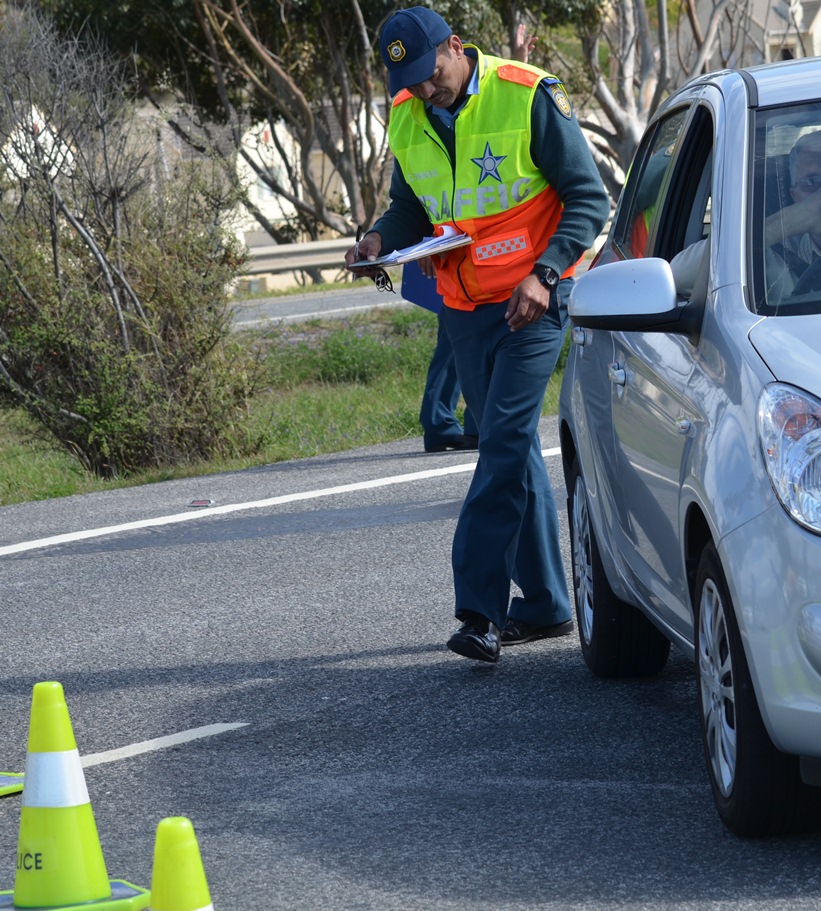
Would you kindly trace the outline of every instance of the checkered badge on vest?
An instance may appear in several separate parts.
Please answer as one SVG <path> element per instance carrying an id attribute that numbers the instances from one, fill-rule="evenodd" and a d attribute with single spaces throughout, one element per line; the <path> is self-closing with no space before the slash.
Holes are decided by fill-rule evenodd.
<path id="1" fill-rule="evenodd" d="M 504 239 L 496 239 L 483 243 L 475 244 L 473 250 L 474 258 L 477 263 L 487 262 L 495 258 L 526 251 L 529 246 L 528 237 L 524 232 Z"/>

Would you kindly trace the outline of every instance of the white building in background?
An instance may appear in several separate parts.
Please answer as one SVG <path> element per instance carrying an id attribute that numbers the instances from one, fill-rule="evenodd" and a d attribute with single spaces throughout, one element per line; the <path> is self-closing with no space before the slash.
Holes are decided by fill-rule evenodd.
<path id="1" fill-rule="evenodd" d="M 821 4 L 818 0 L 807 2 L 800 0 L 753 0 L 752 20 L 756 27 L 753 37 L 763 36 L 767 62 L 789 59 L 817 56 L 821 53 L 821 23 L 819 15 Z"/>
<path id="2" fill-rule="evenodd" d="M 280 122 L 275 125 L 273 134 L 270 124 L 266 122 L 254 126 L 245 132 L 242 140 L 244 152 L 256 165 L 269 174 L 278 185 L 290 188 L 291 182 L 287 176 L 286 159 L 290 164 L 291 170 L 299 176 L 301 169 L 299 145 L 285 125 Z M 271 188 L 257 173 L 243 155 L 237 155 L 237 171 L 242 185 L 246 187 L 250 201 L 256 206 L 272 224 L 281 225 L 296 216 L 296 208 L 292 202 L 281 196 L 276 195 Z M 252 214 L 246 210 L 239 218 L 238 231 L 241 239 L 248 243 L 254 242 L 260 234 L 258 243 L 273 243 L 272 239 L 262 230 Z"/>
<path id="3" fill-rule="evenodd" d="M 237 173 L 248 193 L 250 202 L 258 208 L 273 225 L 284 225 L 298 213 L 293 202 L 276 194 L 256 172 L 247 159 L 271 174 L 276 183 L 291 190 L 293 185 L 288 173 L 301 175 L 301 148 L 284 122 L 276 123 L 273 130 L 267 121 L 258 124 L 247 130 L 243 137 L 244 155 L 237 155 Z M 311 152 L 311 164 L 315 178 L 323 189 L 324 198 L 334 205 L 339 204 L 350 209 L 350 200 L 345 186 L 327 156 L 315 145 Z M 249 210 L 245 210 L 238 215 L 236 233 L 249 248 L 269 246 L 276 242 L 261 227 Z M 378 107 L 374 112 L 372 123 L 379 154 L 385 156 L 388 152 L 384 107 Z M 329 105 L 325 112 L 329 120 L 332 138 L 338 149 L 342 149 L 342 131 L 334 117 L 333 108 Z M 365 144 L 364 156 L 370 155 L 370 148 L 365 137 L 365 111 L 359 111 L 357 135 L 362 137 Z M 247 282 L 252 291 L 263 290 L 268 283 L 282 284 L 282 280 L 272 277 L 267 280 L 251 279 Z M 301 199 L 302 187 L 298 180 L 297 196 Z M 285 282 L 292 283 L 289 275 Z"/>
<path id="4" fill-rule="evenodd" d="M 736 9 L 739 15 L 735 25 L 744 36 L 742 42 L 737 45 L 736 54 L 729 62 L 730 66 L 739 67 L 821 55 L 821 0 L 749 0 L 748 4 L 737 4 Z M 698 0 L 699 19 L 705 29 L 716 4 L 716 0 Z M 711 62 L 711 68 L 717 68 L 722 65 L 718 55 Z"/>

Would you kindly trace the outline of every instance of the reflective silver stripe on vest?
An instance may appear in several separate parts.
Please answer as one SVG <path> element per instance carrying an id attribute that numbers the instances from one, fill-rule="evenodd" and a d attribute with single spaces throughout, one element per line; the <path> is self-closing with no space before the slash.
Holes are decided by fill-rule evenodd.
<path id="1" fill-rule="evenodd" d="M 474 249 L 477 261 L 481 261 L 494 257 L 525 249 L 527 248 L 527 240 L 525 235 L 519 236 L 478 246 Z"/>
<path id="2" fill-rule="evenodd" d="M 90 802 L 79 753 L 76 749 L 71 751 L 49 752 L 31 752 L 27 754 L 22 799 L 22 806 L 27 807 L 58 808 L 82 806 Z"/>

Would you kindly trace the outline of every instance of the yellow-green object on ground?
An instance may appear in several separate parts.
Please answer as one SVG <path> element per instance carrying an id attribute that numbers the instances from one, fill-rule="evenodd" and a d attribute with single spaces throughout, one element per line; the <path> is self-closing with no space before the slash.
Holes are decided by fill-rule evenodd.
<path id="1" fill-rule="evenodd" d="M 13 893 L 0 892 L 0 909 L 61 909 L 105 907 L 111 911 L 138 911 L 148 905 L 149 892 L 122 881 L 109 881 L 91 805 L 62 686 L 56 682 L 45 682 L 34 685 L 33 693 Z"/>
<path id="2" fill-rule="evenodd" d="M 16 773 L 0 772 L 0 797 L 22 792 L 23 787 L 24 777 L 22 773 Z"/>
<path id="3" fill-rule="evenodd" d="M 156 834 L 149 911 L 214 911 L 198 844 L 192 823 L 186 817 L 169 817 L 159 823 Z"/>

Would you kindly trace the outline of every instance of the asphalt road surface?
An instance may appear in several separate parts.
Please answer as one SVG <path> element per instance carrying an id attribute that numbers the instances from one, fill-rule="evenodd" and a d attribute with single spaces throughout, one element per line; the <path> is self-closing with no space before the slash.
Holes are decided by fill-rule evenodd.
<path id="1" fill-rule="evenodd" d="M 182 814 L 194 822 L 216 911 L 295 909 L 302 911 L 461 911 L 465 909 L 821 909 L 821 835 L 744 842 L 724 831 L 712 806 L 699 740 L 692 667 L 677 651 L 658 679 L 618 682 L 597 680 L 585 669 L 575 637 L 506 649 L 495 667 L 453 656 L 443 645 L 454 628 L 449 550 L 458 511 L 471 476 L 473 454 L 425 454 L 417 438 L 263 468 L 0 508 L 0 590 L 4 644 L 0 689 L 0 771 L 24 770 L 32 684 L 44 679 L 63 683 L 81 755 L 90 756 L 85 775 L 110 876 L 149 887 L 155 829 L 162 818 Z M 20 796 L 0 798 L 0 891 L 13 886 L 20 812 Z M 558 502 L 565 503 L 553 419 L 542 421 L 542 439 Z"/>
<path id="2" fill-rule="evenodd" d="M 240 302 L 234 305 L 235 325 L 238 329 L 252 329 L 271 324 L 286 324 L 316 318 L 350 317 L 381 307 L 412 306 L 401 297 L 399 280 L 395 292 L 379 292 L 371 281 L 359 280 L 345 289 L 328 292 L 310 292 L 294 296 L 278 296 Z"/>

